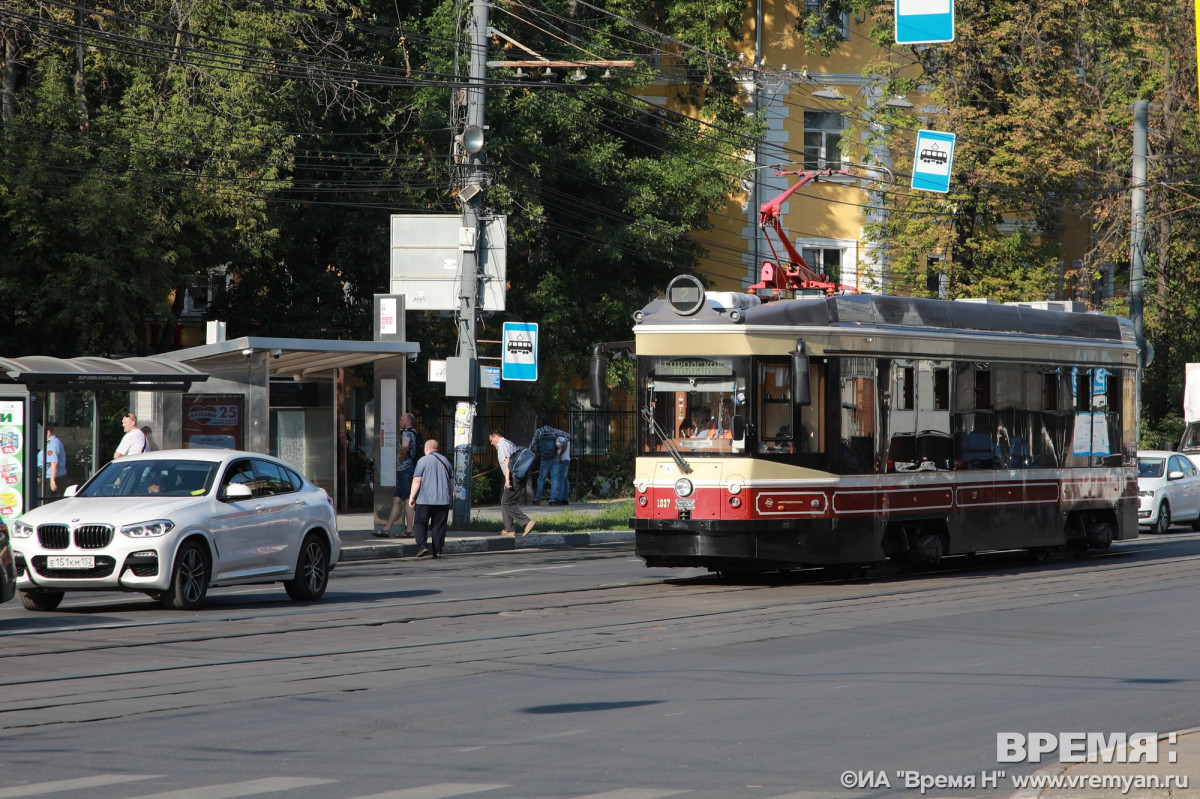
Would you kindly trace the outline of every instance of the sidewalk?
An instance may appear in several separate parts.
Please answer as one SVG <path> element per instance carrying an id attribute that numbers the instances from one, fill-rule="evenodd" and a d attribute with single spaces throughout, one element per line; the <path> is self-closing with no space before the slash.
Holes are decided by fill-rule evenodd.
<path id="1" fill-rule="evenodd" d="M 633 544 L 633 530 L 614 530 L 561 533 L 539 531 L 536 526 L 528 536 L 505 537 L 498 532 L 454 529 L 448 530 L 444 550 L 445 555 L 515 550 L 520 548 L 543 549 L 568 548 L 617 543 Z M 388 558 L 415 557 L 418 550 L 410 530 L 405 538 L 376 538 L 372 534 L 376 528 L 372 513 L 338 514 L 338 523 L 342 546 L 341 562 Z M 595 500 L 575 502 L 568 506 L 522 505 L 521 509 L 532 519 L 537 521 L 569 511 L 574 514 L 598 515 L 608 508 L 629 500 Z M 472 508 L 472 520 L 501 520 L 500 506 L 492 505 Z"/>

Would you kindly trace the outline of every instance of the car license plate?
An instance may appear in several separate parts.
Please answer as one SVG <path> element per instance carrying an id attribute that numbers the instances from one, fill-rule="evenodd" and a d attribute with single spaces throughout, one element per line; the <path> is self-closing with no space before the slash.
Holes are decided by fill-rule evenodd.
<path id="1" fill-rule="evenodd" d="M 95 565 L 95 560 L 94 556 L 49 556 L 47 559 L 47 567 L 55 569 L 92 569 Z"/>
<path id="2" fill-rule="evenodd" d="M 694 510 L 695 503 L 695 499 L 676 499 L 676 510 Z"/>

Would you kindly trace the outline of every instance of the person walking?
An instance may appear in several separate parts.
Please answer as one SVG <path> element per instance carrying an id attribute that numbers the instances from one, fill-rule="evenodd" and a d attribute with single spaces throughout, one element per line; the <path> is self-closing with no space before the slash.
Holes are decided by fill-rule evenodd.
<path id="1" fill-rule="evenodd" d="M 57 498 L 62 496 L 62 491 L 66 488 L 67 466 L 65 447 L 55 433 L 52 425 L 47 424 L 45 428 L 46 441 L 43 450 L 38 452 L 38 459 L 39 475 L 42 480 L 42 497 L 47 498 Z"/>
<path id="2" fill-rule="evenodd" d="M 542 420 L 542 426 L 535 430 L 528 448 L 539 455 L 539 471 L 532 503 L 539 506 L 545 484 L 550 482 L 549 504 L 555 504 L 554 479 L 556 464 L 559 454 L 558 439 L 568 436 L 566 432 L 553 426 L 550 416 L 545 416 Z"/>
<path id="3" fill-rule="evenodd" d="M 564 433 L 556 441 L 557 460 L 553 463 L 552 486 L 551 484 L 552 498 L 550 504 L 563 506 L 568 505 L 568 498 L 569 492 L 568 479 L 571 455 L 571 438 L 569 434 Z"/>
<path id="4" fill-rule="evenodd" d="M 399 450 L 397 458 L 397 468 L 396 487 L 388 520 L 382 529 L 373 533 L 374 537 L 387 538 L 391 535 L 392 528 L 398 521 L 405 520 L 397 537 L 404 537 L 408 531 L 413 529 L 414 519 L 414 509 L 409 505 L 416 462 L 421 456 L 419 449 L 419 436 L 415 426 L 415 415 L 406 412 L 400 418 Z"/>
<path id="5" fill-rule="evenodd" d="M 522 527 L 522 536 L 528 535 L 536 524 L 518 506 L 520 483 L 514 480 L 512 473 L 512 459 L 517 447 L 497 430 L 489 434 L 490 443 L 496 447 L 497 455 L 504 477 L 504 487 L 501 494 L 501 508 L 503 524 L 502 536 L 515 536 L 517 527 Z"/>
<path id="6" fill-rule="evenodd" d="M 137 425 L 137 416 L 130 411 L 122 418 L 122 424 L 124 435 L 113 456 L 115 460 L 125 455 L 147 452 L 150 448 L 144 432 Z"/>
<path id="7" fill-rule="evenodd" d="M 453 493 L 453 468 L 448 459 L 438 452 L 438 441 L 432 439 L 425 441 L 424 454 L 416 463 L 408 505 L 414 510 L 414 533 L 418 549 L 417 558 L 431 555 L 435 559 L 440 558 L 444 548 L 447 524 Z"/>

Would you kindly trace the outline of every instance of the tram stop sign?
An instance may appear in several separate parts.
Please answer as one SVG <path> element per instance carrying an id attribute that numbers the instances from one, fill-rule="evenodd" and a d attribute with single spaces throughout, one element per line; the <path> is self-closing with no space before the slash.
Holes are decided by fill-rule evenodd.
<path id="1" fill-rule="evenodd" d="M 538 323 L 505 322 L 503 326 L 502 339 L 502 361 L 501 376 L 503 380 L 526 381 L 536 381 L 538 377 L 537 359 L 538 339 Z"/>
<path id="2" fill-rule="evenodd" d="M 917 137 L 913 165 L 912 188 L 943 193 L 947 193 L 949 188 L 956 134 L 927 130 L 919 130 Z"/>

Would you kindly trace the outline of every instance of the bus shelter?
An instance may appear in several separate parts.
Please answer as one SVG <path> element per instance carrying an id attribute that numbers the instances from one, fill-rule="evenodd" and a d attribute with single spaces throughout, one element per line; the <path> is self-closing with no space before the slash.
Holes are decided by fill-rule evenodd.
<path id="1" fill-rule="evenodd" d="M 39 479 L 39 456 L 45 448 L 46 430 L 53 430 L 66 448 L 66 484 L 84 482 L 99 466 L 110 460 L 122 434 L 121 418 L 132 409 L 132 396 L 173 396 L 177 400 L 197 382 L 208 376 L 193 366 L 170 359 L 152 357 L 117 359 L 90 357 L 63 359 L 45 356 L 31 356 L 18 358 L 0 358 L 0 518 L 13 519 L 46 500 L 48 492 Z M 138 419 L 156 446 L 180 446 L 180 441 L 157 425 L 158 420 Z"/>

